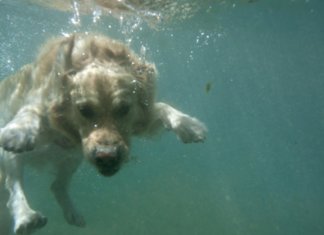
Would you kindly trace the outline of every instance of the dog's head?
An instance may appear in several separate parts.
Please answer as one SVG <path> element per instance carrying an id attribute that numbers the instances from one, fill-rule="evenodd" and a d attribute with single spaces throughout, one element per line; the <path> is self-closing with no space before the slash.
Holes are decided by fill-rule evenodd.
<path id="1" fill-rule="evenodd" d="M 82 143 L 83 150 L 87 159 L 96 166 L 100 173 L 109 177 L 118 171 L 127 158 L 130 144 L 130 135 L 139 134 L 145 131 L 151 118 L 154 99 L 154 83 L 156 72 L 153 64 L 149 64 L 135 56 L 129 49 L 122 44 L 102 36 L 75 35 L 62 41 L 55 51 L 57 55 L 53 67 L 54 78 L 58 81 L 56 85 L 59 95 L 50 102 L 49 116 L 51 126 L 72 141 Z"/>

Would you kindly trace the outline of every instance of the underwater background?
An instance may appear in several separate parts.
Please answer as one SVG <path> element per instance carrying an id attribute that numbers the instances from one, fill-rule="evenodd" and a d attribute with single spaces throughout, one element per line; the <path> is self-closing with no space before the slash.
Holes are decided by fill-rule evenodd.
<path id="1" fill-rule="evenodd" d="M 86 228 L 80 229 L 68 225 L 49 190 L 50 175 L 30 169 L 26 170 L 25 188 L 32 207 L 48 216 L 48 224 L 35 234 L 44 235 L 70 234 L 81 235 L 214 235 L 320 235 L 324 233 L 324 0 L 284 0 L 198 1 L 200 8 L 189 19 L 171 21 L 154 28 L 137 17 L 123 20 L 109 16 L 103 16 L 95 23 L 92 16 L 80 16 L 79 23 L 75 25 L 75 13 L 58 11 L 22 1 L 0 0 L 0 79 L 5 78 L 25 64 L 33 61 L 39 48 L 48 38 L 77 31 L 99 32 L 127 43 L 138 53 L 155 63 L 159 72 L 157 99 L 171 104 L 203 121 L 209 127 L 206 143 L 187 145 L 183 144 L 171 133 L 166 132 L 152 139 L 133 139 L 131 155 L 133 159 L 113 178 L 103 178 L 85 162 L 74 177 L 71 187 L 71 194 L 87 222 Z"/>

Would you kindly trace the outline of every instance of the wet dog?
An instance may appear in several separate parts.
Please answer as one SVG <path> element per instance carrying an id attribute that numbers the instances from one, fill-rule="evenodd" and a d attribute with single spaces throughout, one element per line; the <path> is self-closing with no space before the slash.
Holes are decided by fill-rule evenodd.
<path id="1" fill-rule="evenodd" d="M 204 124 L 192 117 L 179 111 L 167 104 L 155 102 L 154 97 L 156 70 L 154 65 L 140 58 L 122 43 L 100 35 L 75 34 L 68 37 L 61 37 L 50 40 L 43 46 L 35 62 L 23 67 L 14 75 L 0 82 L 0 107 L 1 111 L 0 122 L 0 197 L 9 197 L 6 206 L 13 220 L 13 229 L 16 234 L 29 234 L 45 225 L 47 221 L 46 217 L 31 208 L 24 193 L 22 182 L 24 165 L 30 164 L 40 168 L 49 163 L 54 167 L 57 176 L 50 187 L 68 223 L 81 227 L 85 225 L 84 219 L 77 211 L 68 193 L 68 187 L 71 177 L 82 161 L 82 155 L 105 176 L 113 176 L 128 159 L 131 136 L 150 136 L 163 127 L 173 131 L 184 143 L 204 141 L 206 130 Z"/>

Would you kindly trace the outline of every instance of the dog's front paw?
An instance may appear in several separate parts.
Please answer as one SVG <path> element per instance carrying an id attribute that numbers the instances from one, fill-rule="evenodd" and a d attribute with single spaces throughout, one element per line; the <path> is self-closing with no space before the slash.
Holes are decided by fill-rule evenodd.
<path id="1" fill-rule="evenodd" d="M 207 129 L 205 125 L 197 119 L 185 114 L 182 114 L 172 121 L 171 126 L 177 135 L 181 140 L 181 141 L 185 143 L 198 142 L 202 142 L 204 141 L 206 137 Z"/>
<path id="2" fill-rule="evenodd" d="M 10 124 L 2 129 L 1 128 L 0 135 L 0 146 L 4 148 L 5 150 L 15 152 L 20 152 L 32 150 L 35 147 L 36 135 L 35 131 L 31 128 L 16 125 L 12 124 L 10 126 Z"/>
<path id="3" fill-rule="evenodd" d="M 16 220 L 14 226 L 14 230 L 15 234 L 23 235 L 28 234 L 30 234 L 36 230 L 45 226 L 47 222 L 47 218 L 38 212 L 33 211 L 21 217 Z"/>

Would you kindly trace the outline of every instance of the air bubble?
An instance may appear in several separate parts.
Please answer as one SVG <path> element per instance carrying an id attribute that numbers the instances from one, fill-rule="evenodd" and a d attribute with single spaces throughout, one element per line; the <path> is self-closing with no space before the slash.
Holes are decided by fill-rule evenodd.
<path id="1" fill-rule="evenodd" d="M 71 19 L 70 20 L 73 25 L 80 25 L 81 23 L 79 8 L 80 7 L 78 1 L 73 1 L 72 5 L 73 11 L 73 15 Z"/>

